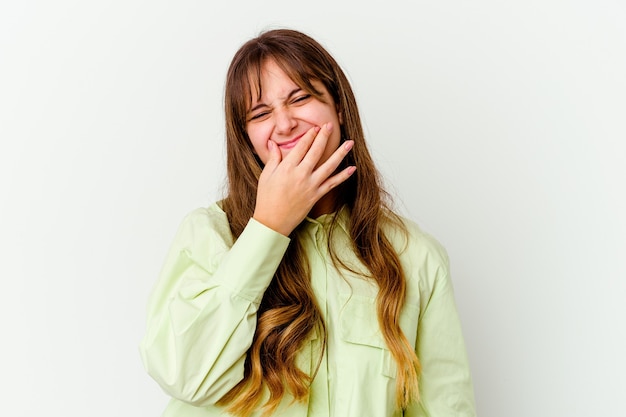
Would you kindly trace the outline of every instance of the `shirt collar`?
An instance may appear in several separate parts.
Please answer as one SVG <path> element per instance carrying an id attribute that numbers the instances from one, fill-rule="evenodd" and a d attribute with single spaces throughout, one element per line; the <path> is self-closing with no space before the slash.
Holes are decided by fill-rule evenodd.
<path id="1" fill-rule="evenodd" d="M 305 220 L 308 224 L 308 226 L 320 226 L 326 229 L 332 224 L 334 218 L 336 217 L 336 224 L 348 234 L 349 214 L 349 208 L 345 204 L 340 207 L 338 211 L 322 215 L 315 218 L 305 217 Z"/>

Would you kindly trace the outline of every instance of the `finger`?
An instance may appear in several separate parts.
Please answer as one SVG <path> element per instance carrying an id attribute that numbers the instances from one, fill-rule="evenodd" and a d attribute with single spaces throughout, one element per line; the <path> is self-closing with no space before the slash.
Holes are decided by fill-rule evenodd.
<path id="1" fill-rule="evenodd" d="M 344 159 L 354 146 L 354 140 L 349 140 L 340 145 L 331 156 L 321 165 L 315 170 L 313 174 L 317 177 L 320 182 L 322 182 L 334 173 Z"/>
<path id="2" fill-rule="evenodd" d="M 309 150 L 302 160 L 302 164 L 312 170 L 319 164 L 320 160 L 326 149 L 327 144 L 331 134 L 333 130 L 333 124 L 329 122 L 322 126 L 319 132 L 315 138 Z"/>
<path id="3" fill-rule="evenodd" d="M 320 185 L 319 190 L 321 194 L 320 198 L 331 190 L 345 181 L 353 175 L 356 170 L 356 166 L 349 166 L 337 174 L 332 176 L 327 179 Z"/>
<path id="4" fill-rule="evenodd" d="M 296 145 L 291 151 L 285 158 L 285 161 L 289 161 L 295 164 L 299 164 L 307 153 L 320 129 L 318 126 L 314 126 L 305 133 L 300 139 Z"/>

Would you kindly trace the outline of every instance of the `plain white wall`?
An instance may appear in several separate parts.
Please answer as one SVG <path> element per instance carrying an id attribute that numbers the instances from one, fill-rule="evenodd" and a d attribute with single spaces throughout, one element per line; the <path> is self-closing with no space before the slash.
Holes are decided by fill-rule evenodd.
<path id="1" fill-rule="evenodd" d="M 223 175 L 222 89 L 226 66 L 240 44 L 266 27 L 289 26 L 312 34 L 336 56 L 354 84 L 371 148 L 402 210 L 447 246 L 474 378 L 478 412 L 483 417 L 624 416 L 621 400 L 626 389 L 626 220 L 626 8 L 621 0 L 543 1 L 447 0 L 407 2 L 318 1 L 299 5 L 291 1 L 239 2 L 118 0 L 105 2 L 27 0 L 0 4 L 0 295 L 0 376 L 1 416 L 159 416 L 167 398 L 143 370 L 136 347 L 144 330 L 144 306 L 175 230 L 185 213 L 219 198 Z"/>

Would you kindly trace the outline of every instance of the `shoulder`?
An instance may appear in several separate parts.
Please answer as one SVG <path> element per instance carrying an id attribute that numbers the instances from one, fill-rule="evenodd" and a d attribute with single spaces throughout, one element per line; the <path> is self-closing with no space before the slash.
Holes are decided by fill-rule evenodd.
<path id="1" fill-rule="evenodd" d="M 385 232 L 400 257 L 409 257 L 417 259 L 428 260 L 438 265 L 447 265 L 449 261 L 447 252 L 444 246 L 433 236 L 421 228 L 417 223 L 410 219 L 396 214 L 391 214 L 385 228 Z"/>
<path id="2" fill-rule="evenodd" d="M 407 280 L 407 301 L 416 304 L 424 304 L 417 301 L 429 299 L 436 287 L 446 284 L 449 280 L 449 261 L 447 252 L 443 245 L 434 237 L 425 231 L 415 222 L 408 218 L 396 215 L 395 220 L 393 215 L 386 233 L 397 253 Z"/>
<path id="3" fill-rule="evenodd" d="M 184 250 L 192 251 L 198 253 L 206 253 L 211 249 L 226 249 L 233 245 L 233 238 L 226 213 L 222 209 L 219 202 L 215 202 L 207 207 L 199 207 L 189 212 L 183 219 L 179 228 L 175 241 Z"/>

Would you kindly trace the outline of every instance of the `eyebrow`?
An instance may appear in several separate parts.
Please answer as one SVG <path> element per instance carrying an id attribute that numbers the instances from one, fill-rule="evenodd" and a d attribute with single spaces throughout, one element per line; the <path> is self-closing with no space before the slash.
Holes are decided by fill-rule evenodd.
<path id="1" fill-rule="evenodd" d="M 287 95 L 284 100 L 286 101 L 288 100 L 294 95 L 303 90 L 301 89 L 303 88 L 297 87 L 296 88 L 290 91 Z M 253 112 L 259 109 L 264 107 L 268 107 L 268 105 L 264 103 L 259 103 L 248 111 L 248 114 Z"/>

